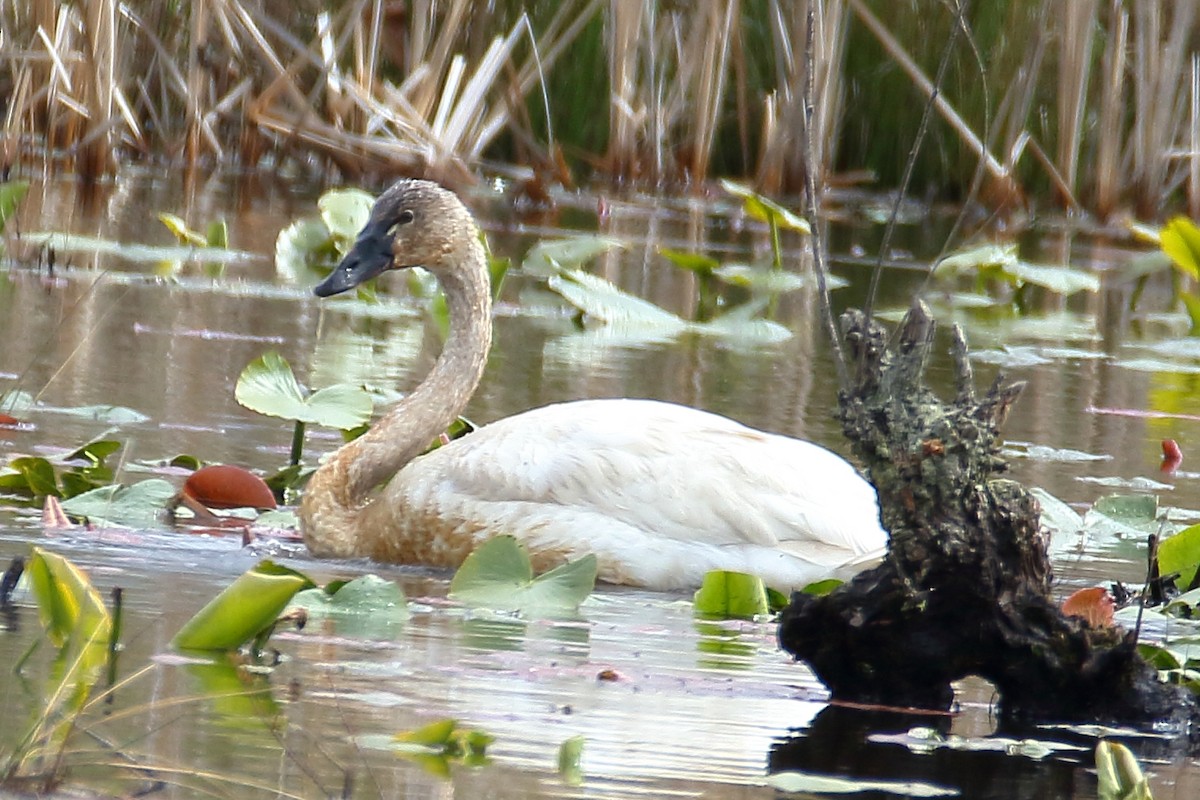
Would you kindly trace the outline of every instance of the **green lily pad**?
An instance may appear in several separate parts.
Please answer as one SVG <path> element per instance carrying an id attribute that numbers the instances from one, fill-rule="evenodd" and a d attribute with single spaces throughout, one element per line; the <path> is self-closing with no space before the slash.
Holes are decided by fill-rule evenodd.
<path id="1" fill-rule="evenodd" d="M 782 792 L 809 795 L 844 794 L 858 794 L 866 792 L 876 792 L 916 798 L 945 797 L 960 795 L 959 790 L 925 783 L 910 781 L 891 781 L 850 778 L 832 775 L 823 775 L 796 771 L 775 773 L 767 777 L 767 784 Z"/>
<path id="2" fill-rule="evenodd" d="M 252 640 L 265 630 L 269 630 L 298 591 L 314 587 L 314 583 L 305 575 L 270 561 L 263 561 L 243 574 L 205 606 L 180 629 L 171 642 L 174 648 L 182 650 L 233 650 Z"/>
<path id="3" fill-rule="evenodd" d="M 87 252 L 115 256 L 131 261 L 146 262 L 181 261 L 197 259 L 196 247 L 187 245 L 159 246 L 125 243 L 89 236 L 60 232 L 39 231 L 24 234 L 23 239 L 31 244 L 52 246 L 59 251 Z M 203 257 L 205 262 L 229 263 L 253 260 L 258 256 L 250 252 L 213 247 L 205 247 Z"/>
<path id="4" fill-rule="evenodd" d="M 575 611 L 594 589 L 597 571 L 596 557 L 590 554 L 566 563 L 535 578 L 526 549 L 511 535 L 495 536 L 479 547 L 466 558 L 451 580 L 450 596 L 469 605 L 501 611 L 514 611 L 547 616 L 565 615 Z"/>
<path id="5" fill-rule="evenodd" d="M 582 768 L 582 756 L 586 738 L 580 734 L 566 739 L 559 747 L 557 759 L 558 772 L 564 783 L 571 786 L 581 786 L 585 778 Z"/>
<path id="6" fill-rule="evenodd" d="M 676 250 L 671 248 L 661 247 L 657 252 L 677 267 L 702 275 L 709 275 L 714 273 L 721 265 L 719 261 L 714 258 L 703 254 Z"/>
<path id="7" fill-rule="evenodd" d="M 1179 589 L 1185 590 L 1191 585 L 1200 564 L 1200 523 L 1186 528 L 1160 541 L 1158 551 L 1160 574 L 1180 573 L 1175 583 Z"/>
<path id="8" fill-rule="evenodd" d="M 317 391 L 307 397 L 297 381 L 288 362 L 276 352 L 271 351 L 249 363 L 239 377 L 235 390 L 235 398 L 242 406 L 265 415 L 346 430 L 359 426 L 369 421 L 373 410 L 373 401 L 369 393 L 361 387 L 348 384 L 337 384 Z"/>
<path id="9" fill-rule="evenodd" d="M 57 646 L 62 646 L 72 639 L 82 643 L 99 642 L 106 644 L 111 631 L 111 617 L 99 594 L 87 576 L 67 558 L 35 546 L 26 570 L 32 594 L 37 602 L 39 617 L 51 640 Z"/>
<path id="10" fill-rule="evenodd" d="M 1102 740 L 1097 744 L 1095 757 L 1098 781 L 1097 793 L 1100 800 L 1153 800 L 1148 781 L 1133 754 L 1128 748 L 1119 743 Z"/>
<path id="11" fill-rule="evenodd" d="M 164 480 L 155 478 L 144 480 L 127 487 L 116 485 L 104 486 L 75 496 L 62 502 L 63 511 L 72 516 L 86 518 L 94 524 L 117 526 L 146 529 L 159 527 L 167 504 L 176 493 L 175 486 Z"/>
<path id="12" fill-rule="evenodd" d="M 1005 271 L 1016 281 L 1017 285 L 1032 284 L 1061 295 L 1068 296 L 1081 291 L 1096 292 L 1100 290 L 1100 280 L 1095 274 L 1063 265 L 1037 265 L 1020 261 L 1007 265 Z"/>
<path id="13" fill-rule="evenodd" d="M 769 199 L 757 193 L 747 186 L 723 178 L 719 183 L 724 190 L 743 201 L 743 210 L 754 219 L 805 234 L 811 233 L 811 227 L 808 221 Z"/>
<path id="14" fill-rule="evenodd" d="M 705 575 L 700 589 L 695 592 L 693 601 L 694 613 L 702 617 L 723 619 L 734 618 L 751 618 L 769 613 L 769 604 L 765 586 L 761 578 L 741 572 L 714 570 Z"/>
<path id="15" fill-rule="evenodd" d="M 29 183 L 25 181 L 7 181 L 0 184 L 0 232 L 2 232 L 8 220 L 14 215 L 17 208 L 29 189 Z"/>
<path id="16" fill-rule="evenodd" d="M 938 261 L 934 268 L 934 275 L 939 276 L 948 276 L 964 274 L 974 274 L 989 268 L 1006 268 L 1018 262 L 1016 243 L 995 244 L 987 243 L 956 252 Z"/>
<path id="17" fill-rule="evenodd" d="M 1200 228 L 1185 216 L 1176 216 L 1168 221 L 1160 233 L 1160 243 L 1162 251 L 1168 256 L 1179 271 L 1195 279 L 1200 277 Z"/>

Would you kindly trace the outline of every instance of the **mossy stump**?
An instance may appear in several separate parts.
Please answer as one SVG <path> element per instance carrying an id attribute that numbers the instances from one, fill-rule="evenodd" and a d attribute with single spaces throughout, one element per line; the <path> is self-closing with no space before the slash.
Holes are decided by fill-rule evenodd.
<path id="1" fill-rule="evenodd" d="M 954 402 L 943 402 L 924 385 L 923 375 L 936 327 L 923 303 L 913 306 L 888 347 L 885 328 L 854 310 L 842 315 L 841 333 L 849 355 L 850 386 L 840 393 L 840 418 L 846 435 L 878 491 L 883 525 L 890 533 L 889 553 L 882 563 L 822 598 L 795 593 L 781 619 L 779 638 L 783 648 L 812 667 L 836 700 L 899 707 L 948 708 L 953 698 L 951 682 L 970 675 L 982 676 L 997 687 L 1003 718 L 1022 721 L 1079 721 L 1137 724 L 1163 720 L 1196 721 L 1198 706 L 1190 693 L 1162 683 L 1137 653 L 1134 635 L 1118 627 L 1093 627 L 1080 618 L 1065 616 L 1050 594 L 1052 576 L 1037 500 L 1018 483 L 998 476 L 1007 468 L 1000 454 L 998 432 L 1024 384 L 996 381 L 984 395 L 976 396 L 964 335 L 955 327 L 952 349 L 956 386 Z"/>

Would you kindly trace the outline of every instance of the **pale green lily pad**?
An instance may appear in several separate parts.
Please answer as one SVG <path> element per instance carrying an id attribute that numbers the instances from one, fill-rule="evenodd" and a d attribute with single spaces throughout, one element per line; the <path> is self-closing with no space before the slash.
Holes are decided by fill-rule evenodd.
<path id="1" fill-rule="evenodd" d="M 337 384 L 317 391 L 306 397 L 287 361 L 276 352 L 271 351 L 249 363 L 240 375 L 235 390 L 235 399 L 247 408 L 265 415 L 346 430 L 352 429 L 369 421 L 373 410 L 373 401 L 370 394 L 361 387 L 348 384 Z"/>
<path id="2" fill-rule="evenodd" d="M 1200 374 L 1200 364 L 1190 364 L 1160 359 L 1146 358 L 1137 358 L 1133 359 L 1122 359 L 1116 362 L 1118 366 L 1127 369 L 1144 372 L 1186 374 Z"/>
<path id="3" fill-rule="evenodd" d="M 368 222 L 375 197 L 368 193 L 358 189 L 342 189 L 325 192 L 318 200 L 321 218 L 329 233 L 347 243 L 352 242 Z"/>
<path id="4" fill-rule="evenodd" d="M 173 647 L 183 650 L 234 650 L 245 644 L 272 626 L 297 592 L 314 586 L 313 582 L 301 573 L 268 561 L 263 561 L 243 574 L 205 606 L 180 629 L 171 642 Z"/>
<path id="5" fill-rule="evenodd" d="M 867 792 L 880 792 L 916 798 L 947 797 L 957 796 L 961 793 L 955 789 L 920 782 L 906 781 L 886 781 L 849 778 L 791 771 L 776 773 L 768 776 L 766 781 L 769 786 L 784 793 L 825 794 L 857 794 Z"/>
<path id="6" fill-rule="evenodd" d="M 161 527 L 161 518 L 169 502 L 176 494 L 175 486 L 164 480 L 155 478 L 138 482 L 128 487 L 117 485 L 105 486 L 77 495 L 62 502 L 62 509 L 71 516 L 84 517 L 94 524 L 146 529 Z"/>
<path id="7" fill-rule="evenodd" d="M 1094 454 L 1067 448 L 1055 448 L 1043 445 L 1020 443 L 1011 441 L 1006 443 L 1004 455 L 1008 457 L 1026 458 L 1037 461 L 1067 463 L 1074 463 L 1112 460 L 1112 456 L 1105 454 Z"/>
<path id="8" fill-rule="evenodd" d="M 1017 263 L 1018 259 L 1016 243 L 997 244 L 988 243 L 956 252 L 938 261 L 934 267 L 933 273 L 937 276 L 944 276 L 964 274 L 973 274 L 988 268 L 1006 268 Z"/>
<path id="9" fill-rule="evenodd" d="M 713 269 L 713 274 L 726 283 L 765 293 L 783 293 L 801 289 L 816 281 L 812 276 L 775 269 L 758 267 L 742 264 L 729 264 Z M 830 290 L 842 288 L 850 284 L 846 280 L 834 275 L 828 275 L 826 283 Z"/>
<path id="10" fill-rule="evenodd" d="M 9 390 L 0 395 L 0 412 L 18 416 L 28 413 L 34 406 L 34 401 L 33 397 L 30 393 L 19 390 Z"/>
<path id="11" fill-rule="evenodd" d="M 597 571 L 596 557 L 590 554 L 559 566 L 534 579 L 529 556 L 523 547 L 512 535 L 495 536 L 480 546 L 466 558 L 451 581 L 450 596 L 468 605 L 500 611 L 515 611 L 552 616 L 572 613 L 593 592 Z"/>
<path id="12" fill-rule="evenodd" d="M 145 262 L 178 261 L 201 258 L 207 262 L 231 263 L 257 259 L 257 254 L 224 248 L 205 247 L 201 255 L 194 246 L 158 246 L 124 243 L 82 235 L 58 232 L 33 232 L 24 235 L 23 239 L 35 245 L 49 245 L 60 251 L 88 252 L 116 256 L 132 261 Z"/>
<path id="13" fill-rule="evenodd" d="M 1081 530 L 1085 524 L 1083 518 L 1069 505 L 1040 487 L 1034 487 L 1029 490 L 1039 502 L 1042 508 L 1041 517 L 1041 524 L 1052 531 L 1066 534 L 1073 534 Z"/>
<path id="14" fill-rule="evenodd" d="M 37 603 L 39 617 L 51 641 L 61 647 L 72 639 L 81 644 L 92 643 L 107 643 L 111 629 L 111 615 L 91 581 L 73 562 L 60 555 L 35 547 L 26 570 L 31 592 Z"/>
<path id="15" fill-rule="evenodd" d="M 329 617 L 337 620 L 339 633 L 370 636 L 377 638 L 390 638 L 398 630 L 398 626 L 409 618 L 410 614 L 405 594 L 397 583 L 369 573 L 347 582 L 340 582 L 324 588 L 307 589 L 296 594 L 290 606 L 304 608 L 311 617 Z"/>
<path id="16" fill-rule="evenodd" d="M 1096 292 L 1100 289 L 1100 280 L 1095 274 L 1063 265 L 1038 265 L 1020 261 L 1005 266 L 1005 272 L 1012 276 L 1019 284 L 1032 284 L 1062 295 L 1067 296 L 1083 291 Z"/>
<path id="17" fill-rule="evenodd" d="M 1098 797 L 1102 800 L 1153 800 L 1148 782 L 1132 752 L 1122 744 L 1108 741 L 1100 741 L 1096 748 L 1096 764 L 1098 780 Z"/>
<path id="18" fill-rule="evenodd" d="M 548 278 L 548 286 L 586 316 L 611 325 L 644 327 L 672 333 L 682 333 L 689 324 L 677 316 L 647 301 L 623 291 L 607 280 L 579 270 L 567 270 Z"/>
<path id="19" fill-rule="evenodd" d="M 530 249 L 521 265 L 522 270 L 525 274 L 537 277 L 550 278 L 575 269 L 589 262 L 596 257 L 625 245 L 620 241 L 612 238 L 594 235 L 584 235 L 565 239 L 544 241 L 540 242 Z"/>
<path id="20" fill-rule="evenodd" d="M 332 242 L 332 238 L 328 228 L 321 219 L 301 219 L 290 224 L 277 235 L 275 246 L 275 263 L 276 273 L 290 282 L 296 283 L 311 269 L 319 265 L 332 268 L 337 258 L 337 252 Z"/>

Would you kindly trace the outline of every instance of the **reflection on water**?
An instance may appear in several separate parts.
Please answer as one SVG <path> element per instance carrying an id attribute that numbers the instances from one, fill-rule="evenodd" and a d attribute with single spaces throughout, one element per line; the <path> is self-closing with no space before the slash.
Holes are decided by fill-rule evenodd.
<path id="1" fill-rule="evenodd" d="M 939 750 L 925 755 L 867 737 L 922 726 L 990 734 L 986 690 L 951 722 L 828 708 L 810 674 L 777 651 L 769 623 L 695 623 L 685 597 L 605 589 L 584 606 L 582 622 L 521 621 L 467 613 L 445 601 L 446 576 L 393 568 L 374 570 L 399 580 L 415 603 L 414 616 L 396 630 L 363 634 L 325 622 L 274 639 L 284 660 L 269 676 L 224 664 L 187 664 L 168 654 L 167 642 L 185 619 L 258 557 L 235 538 L 110 531 L 44 535 L 32 512 L 0 511 L 0 558 L 4 562 L 36 541 L 86 566 L 102 591 L 121 585 L 127 601 L 122 675 L 154 665 L 90 714 L 72 745 L 73 777 L 115 792 L 165 780 L 168 795 L 266 796 L 661 797 L 774 797 L 763 784 L 769 767 L 957 786 L 970 797 L 1092 797 L 1089 752 L 1034 758 Z M 313 196 L 257 196 L 248 188 L 229 193 L 217 184 L 183 201 L 153 181 L 125 180 L 90 207 L 75 205 L 70 187 L 50 185 L 32 192 L 19 229 L 63 228 L 130 241 L 167 244 L 171 236 L 154 228 L 154 211 L 228 217 L 232 246 L 255 254 L 214 280 L 195 264 L 170 281 L 144 277 L 147 265 L 77 254 L 57 254 L 55 272 L 16 267 L 0 278 L 0 376 L 39 397 L 28 429 L 0 433 L 0 455 L 61 450 L 107 434 L 122 440 L 126 480 L 181 452 L 269 471 L 283 465 L 291 428 L 238 407 L 231 391 L 242 366 L 268 349 L 278 349 L 310 386 L 353 380 L 387 391 L 409 390 L 433 361 L 441 339 L 417 303 L 322 303 L 276 278 L 270 259 L 275 233 L 295 215 L 311 213 Z M 1106 461 L 1017 459 L 1012 474 L 1073 503 L 1089 503 L 1111 490 L 1078 479 L 1155 477 L 1172 486 L 1163 503 L 1200 509 L 1194 475 L 1158 476 L 1159 439 L 1176 438 L 1187 451 L 1200 411 L 1191 351 L 1158 346 L 1151 356 L 1181 369 L 1145 369 L 1145 344 L 1176 338 L 1173 320 L 1128 320 L 1126 288 L 1099 295 L 1048 301 L 1043 314 L 959 313 L 982 356 L 975 366 L 982 383 L 1002 368 L 1030 384 L 1008 423 L 1010 438 L 1046 448 L 1114 456 Z M 787 295 L 775 314 L 794 334 L 788 341 L 753 348 L 697 335 L 659 342 L 604 328 L 579 332 L 566 314 L 536 314 L 518 275 L 497 305 L 495 352 L 467 415 L 481 423 L 559 399 L 612 396 L 655 397 L 708 408 L 760 427 L 815 439 L 845 452 L 830 412 L 837 400 L 811 290 Z M 699 205 L 660 209 L 612 202 L 602 232 L 630 242 L 597 262 L 599 274 L 686 317 L 694 310 L 692 281 L 654 255 L 657 242 L 743 262 L 765 252 L 766 236 L 740 233 Z M 450 764 L 451 782 L 387 747 L 388 736 L 448 716 L 496 736 L 486 768 Z M 1142 543 L 1112 537 L 1061 552 L 1057 570 L 1069 586 L 1142 577 Z M 0 726 L 0 749 L 11 746 L 38 710 L 50 654 L 37 652 L 18 677 L 0 678 L 0 704 L 18 724 Z M 11 665 L 38 635 L 36 616 L 25 606 L 0 622 L 0 662 Z M 1191 761 L 1155 764 L 1156 797 L 1191 797 L 1199 772 Z M 60 410 L 97 403 L 129 406 L 149 419 L 117 429 Z M 488 217 L 493 250 L 519 257 L 532 237 L 498 210 Z M 584 737 L 584 786 L 567 786 L 556 773 L 557 746 L 576 734 Z M 903 305 L 922 279 L 916 270 L 893 269 L 884 280 L 884 307 Z M 870 247 L 878 231 L 849 224 L 834 231 L 834 248 Z M 322 579 L 365 570 L 309 561 L 301 555 L 290 560 Z M 838 294 L 841 304 L 861 301 L 863 269 L 843 263 L 840 271 L 855 283 Z M 337 447 L 339 436 L 314 429 L 309 436 L 309 458 Z M 1160 419 L 1087 411 L 1148 408 L 1175 413 Z M 939 247 L 924 232 L 907 244 L 920 258 Z M 1050 241 L 1045 260 L 1073 245 Z"/>

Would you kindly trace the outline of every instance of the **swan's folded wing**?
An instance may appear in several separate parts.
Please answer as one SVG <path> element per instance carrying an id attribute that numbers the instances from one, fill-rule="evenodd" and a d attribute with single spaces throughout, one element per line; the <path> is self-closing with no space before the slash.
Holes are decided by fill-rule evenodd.
<path id="1" fill-rule="evenodd" d="M 484 514 L 489 504 L 558 507 L 634 527 L 665 538 L 720 546 L 755 544 L 822 559 L 812 548 L 827 548 L 845 558 L 877 551 L 882 543 L 874 491 L 845 460 L 812 443 L 759 432 L 718 416 L 675 405 L 650 401 L 606 400 L 559 404 L 504 419 L 408 465 L 405 483 L 423 482 L 419 495 L 430 501 L 465 509 L 474 503 Z"/>

